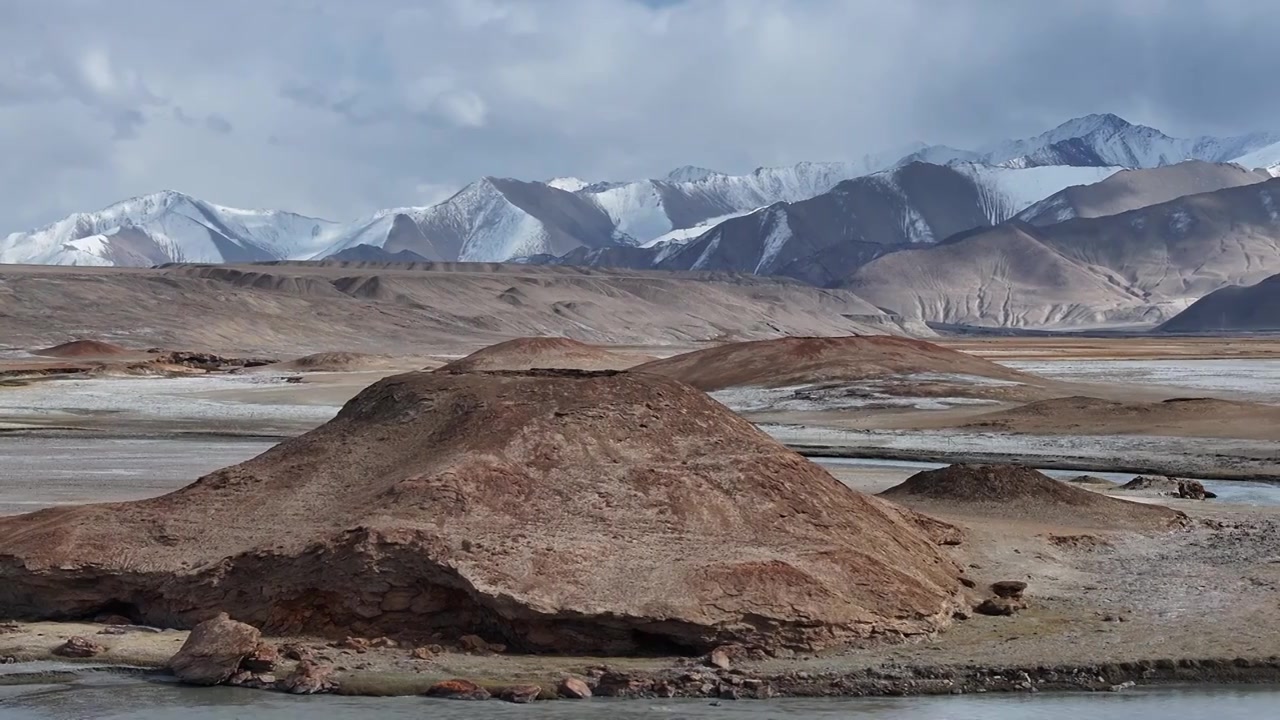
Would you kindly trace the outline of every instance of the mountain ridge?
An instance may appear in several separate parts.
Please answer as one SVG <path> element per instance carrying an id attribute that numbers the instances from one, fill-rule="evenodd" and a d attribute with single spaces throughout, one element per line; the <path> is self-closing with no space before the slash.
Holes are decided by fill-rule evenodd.
<path id="1" fill-rule="evenodd" d="M 218 262 L 320 258 L 361 244 L 384 248 L 392 253 L 408 250 L 429 259 L 495 261 L 538 255 L 559 255 L 649 244 L 692 241 L 723 223 L 781 202 L 796 203 L 824 194 L 842 182 L 924 161 L 939 165 L 979 168 L 986 174 L 1015 169 L 1085 167 L 1159 167 L 1190 158 L 1216 162 L 1239 158 L 1277 161 L 1273 174 L 1280 174 L 1280 136 L 1263 132 L 1226 138 L 1203 137 L 1179 139 L 1108 113 L 1077 117 L 1034 137 L 999 141 L 972 151 L 920 143 L 843 162 L 803 162 L 788 166 L 761 167 L 741 176 L 692 165 L 675 168 L 662 178 L 620 182 L 593 182 L 569 176 L 541 182 L 486 176 L 466 186 L 440 204 L 384 209 L 350 222 L 335 222 L 280 210 L 238 210 L 168 191 L 122 201 L 92 213 L 76 213 L 41 228 L 0 237 L 0 263 L 143 265 L 180 261 Z M 172 212 L 108 212 L 113 208 L 155 197 L 185 197 Z M 1030 186 L 1023 193 L 1046 190 L 1035 202 L 1063 188 Z"/>

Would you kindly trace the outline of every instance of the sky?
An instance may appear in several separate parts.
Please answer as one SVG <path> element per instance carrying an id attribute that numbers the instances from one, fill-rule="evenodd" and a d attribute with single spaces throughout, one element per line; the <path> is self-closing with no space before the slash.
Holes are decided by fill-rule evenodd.
<path id="1" fill-rule="evenodd" d="M 540 180 L 560 176 L 615 180 L 659 176 L 688 163 L 734 173 L 802 161 L 851 159 L 918 141 L 972 147 L 1002 138 L 1035 135 L 1075 116 L 1105 111 L 1179 135 L 1280 131 L 1280 94 L 1274 92 L 1280 13 L 1261 0 L 1075 0 L 1061 3 L 1011 0 L 226 0 L 0 0 L 0 131 L 5 159 L 0 168 L 0 233 L 23 230 L 132 196 L 170 188 L 233 207 L 272 207 L 346 221 L 382 207 L 432 204 L 483 174 Z"/>

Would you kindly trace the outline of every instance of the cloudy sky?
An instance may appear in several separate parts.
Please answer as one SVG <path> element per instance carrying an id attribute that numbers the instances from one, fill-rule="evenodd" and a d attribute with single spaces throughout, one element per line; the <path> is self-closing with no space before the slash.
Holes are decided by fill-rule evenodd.
<path id="1" fill-rule="evenodd" d="M 1274 90 L 1280 15 L 1270 3 L 1242 0 L 1079 0 L 1063 3 L 1000 0 L 342 0 L 0 0 L 0 129 L 6 160 L 0 164 L 0 233 L 27 228 L 130 196 L 171 187 L 226 206 L 279 207 L 343 220 L 385 206 L 430 204 L 479 175 L 621 179 L 658 175 L 685 163 L 740 173 L 761 165 L 850 158 L 919 140 L 969 147 L 1007 136 L 1033 135 L 1081 113 L 1110 112 L 1181 135 L 1280 129 L 1280 96 Z"/>

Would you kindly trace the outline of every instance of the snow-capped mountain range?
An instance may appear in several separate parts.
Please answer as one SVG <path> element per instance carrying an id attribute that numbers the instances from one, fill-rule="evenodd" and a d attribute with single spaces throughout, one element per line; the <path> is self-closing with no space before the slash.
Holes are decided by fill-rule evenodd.
<path id="1" fill-rule="evenodd" d="M 1113 115 L 1092 115 L 1072 120 L 1034 138 L 1011 140 L 974 150 L 922 145 L 848 162 L 802 163 L 734 176 L 695 166 L 680 167 L 662 178 L 627 182 L 590 182 L 570 177 L 535 183 L 486 176 L 436 206 L 386 209 L 352 222 L 334 222 L 276 210 L 241 210 L 220 206 L 171 191 L 130 199 L 91 213 L 78 213 L 45 227 L 0 238 L 0 263 L 144 266 L 166 262 L 222 263 L 277 259 L 317 259 L 363 245 L 440 260 L 495 261 L 615 248 L 663 248 L 668 255 L 730 223 L 779 204 L 796 204 L 827 193 L 843 181 L 880 173 L 882 181 L 910 163 L 943 165 L 971 179 L 989 204 L 983 211 L 987 222 L 998 222 L 1071 185 L 1094 182 L 1120 169 L 1160 167 L 1191 159 L 1265 167 L 1280 176 L 1280 136 L 1259 133 L 1231 138 L 1172 138 L 1152 128 L 1129 123 Z M 901 230 L 872 243 L 941 241 L 940 230 L 914 217 L 887 185 L 884 201 L 901 208 Z"/>

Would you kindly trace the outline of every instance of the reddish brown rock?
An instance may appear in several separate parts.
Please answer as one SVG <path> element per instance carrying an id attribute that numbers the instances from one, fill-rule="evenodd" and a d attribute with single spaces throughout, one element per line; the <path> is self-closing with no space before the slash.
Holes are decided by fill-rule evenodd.
<path id="1" fill-rule="evenodd" d="M 260 642 L 260 633 L 255 627 L 230 619 L 225 612 L 196 625 L 178 652 L 170 659 L 168 666 L 178 679 L 188 684 L 205 685 L 216 685 L 225 681 L 237 672 L 244 658 L 254 652 Z"/>
<path id="2" fill-rule="evenodd" d="M 1011 598 L 997 597 L 993 597 L 985 600 L 973 609 L 978 613 L 990 616 L 1011 616 L 1015 614 L 1024 607 L 1024 603 L 1020 600 Z"/>
<path id="3" fill-rule="evenodd" d="M 541 693 L 541 688 L 536 685 L 517 685 L 500 688 L 497 694 L 498 698 L 507 702 L 519 704 L 526 704 L 536 700 Z"/>
<path id="4" fill-rule="evenodd" d="M 991 590 L 997 597 L 1004 598 L 1021 599 L 1027 587 L 1027 583 L 1022 581 L 1008 580 L 994 582 L 991 585 Z"/>
<path id="5" fill-rule="evenodd" d="M 489 652 L 489 644 L 482 638 L 476 635 L 464 635 L 459 638 L 459 646 L 464 652 L 481 653 Z"/>
<path id="6" fill-rule="evenodd" d="M 331 667 L 304 660 L 298 663 L 292 673 L 277 684 L 278 689 L 294 694 L 316 694 L 334 692 L 339 685 L 333 677 L 334 669 Z"/>
<path id="7" fill-rule="evenodd" d="M 728 653 L 722 648 L 715 648 L 707 657 L 706 662 L 709 666 L 720 669 L 727 670 L 731 667 L 732 662 Z"/>
<path id="8" fill-rule="evenodd" d="M 215 472 L 172 494 L 134 502 L 56 508 L 0 520 L 0 616 L 24 618 L 91 616 L 128 597 L 137 620 L 165 627 L 186 627 L 222 609 L 273 634 L 322 634 L 328 637 L 443 633 L 449 642 L 469 633 L 502 639 L 514 651 L 630 654 L 678 645 L 705 652 L 724 644 L 802 651 L 939 630 L 949 623 L 958 600 L 957 569 L 921 528 L 885 503 L 859 494 L 696 389 L 647 373 L 549 371 L 452 373 L 439 371 L 389 377 L 361 392 L 330 422 L 243 464 Z"/>
<path id="9" fill-rule="evenodd" d="M 274 672 L 276 666 L 280 659 L 280 652 L 275 646 L 265 643 L 259 643 L 252 653 L 241 662 L 241 668 L 250 672 L 260 674 Z"/>
<path id="10" fill-rule="evenodd" d="M 432 697 L 457 700 L 485 700 L 490 698 L 490 693 L 482 687 L 475 683 L 464 679 L 453 679 L 437 683 L 427 690 L 426 695 Z"/>
<path id="11" fill-rule="evenodd" d="M 415 648 L 410 652 L 410 656 L 415 659 L 422 660 L 430 660 L 435 658 L 438 653 L 434 652 L 430 647 L 425 646 Z"/>
<path id="12" fill-rule="evenodd" d="M 557 689 L 557 693 L 561 698 L 570 699 L 586 699 L 591 698 L 593 694 L 591 688 L 586 682 L 578 678 L 570 677 L 562 680 Z"/>
<path id="13" fill-rule="evenodd" d="M 72 636 L 52 651 L 54 655 L 73 658 L 86 658 L 95 656 L 105 651 L 105 647 L 83 636 Z"/>
<path id="14" fill-rule="evenodd" d="M 280 647 L 280 653 L 282 657 L 289 660 L 302 661 L 309 661 L 314 660 L 316 654 L 314 650 L 308 646 L 297 643 L 286 643 Z"/>

